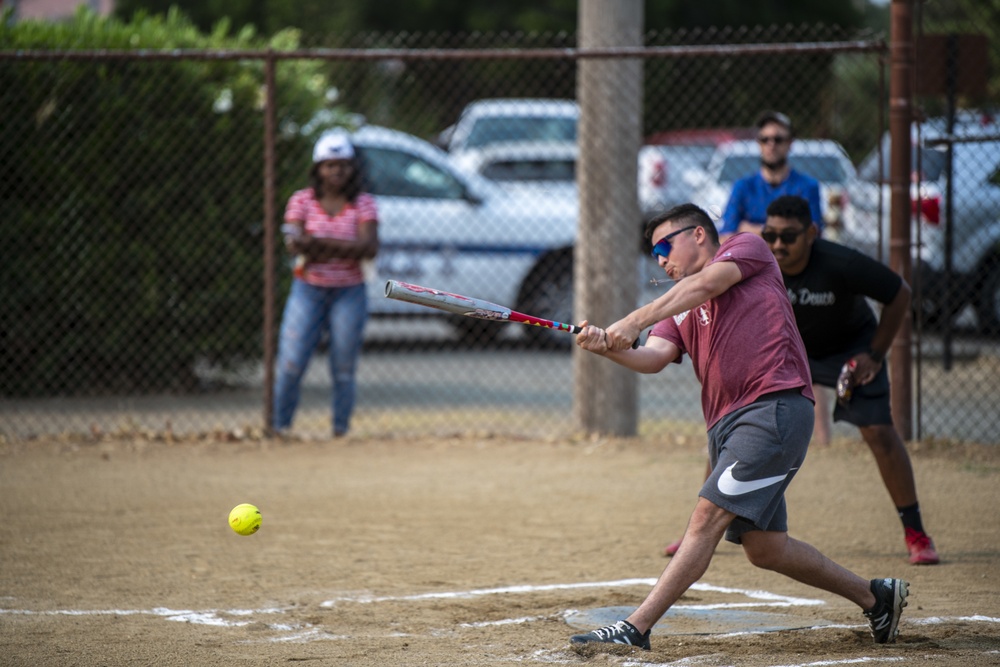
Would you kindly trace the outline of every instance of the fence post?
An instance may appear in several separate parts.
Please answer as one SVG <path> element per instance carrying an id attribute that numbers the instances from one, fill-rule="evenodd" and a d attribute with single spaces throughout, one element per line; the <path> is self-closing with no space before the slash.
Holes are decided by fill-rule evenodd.
<path id="1" fill-rule="evenodd" d="M 637 264 L 640 241 L 640 215 L 637 198 L 637 158 L 642 127 L 642 61 L 638 59 L 580 59 L 578 68 L 577 93 L 580 106 L 578 178 L 580 203 L 579 229 L 574 256 L 574 313 L 600 326 L 609 325 L 635 308 L 637 296 Z M 592 354 L 574 348 L 574 411 L 578 426 L 588 432 L 627 436 L 637 433 L 638 413 L 638 377 L 631 371 Z M 579 7 L 580 49 L 619 46 L 642 46 L 643 5 L 641 0 L 581 0 Z"/>
<path id="2" fill-rule="evenodd" d="M 263 427 L 266 432 L 270 432 L 273 421 L 273 396 L 275 356 L 275 279 L 276 275 L 275 248 L 275 164 L 276 157 L 275 144 L 276 117 L 275 58 L 269 49 L 264 61 L 265 83 L 264 130 L 264 170 L 263 177 L 264 207 L 263 272 L 263 344 L 264 348 Z"/>
<path id="3" fill-rule="evenodd" d="M 914 57 L 912 0 L 892 0 L 890 18 L 890 77 L 889 120 L 891 141 L 890 156 L 890 266 L 911 284 L 911 239 L 910 214 L 912 93 L 911 86 Z M 908 316 L 904 321 L 893 343 L 890 367 L 891 381 L 891 407 L 895 424 L 904 440 L 913 438 L 912 407 L 912 356 L 911 343 L 912 321 Z"/>

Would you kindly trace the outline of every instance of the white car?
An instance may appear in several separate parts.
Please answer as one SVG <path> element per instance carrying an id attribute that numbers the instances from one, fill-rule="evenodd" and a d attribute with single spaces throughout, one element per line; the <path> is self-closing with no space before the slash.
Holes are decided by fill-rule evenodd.
<path id="1" fill-rule="evenodd" d="M 488 99 L 471 102 L 461 113 L 458 121 L 439 135 L 439 143 L 449 151 L 456 165 L 512 187 L 529 185 L 537 190 L 540 186 L 554 194 L 572 195 L 575 191 L 575 166 L 579 153 L 577 136 L 580 108 L 574 100 L 540 99 Z M 640 210 L 645 219 L 674 205 L 689 201 L 690 187 L 684 175 L 688 170 L 703 170 L 714 149 L 714 144 L 675 146 L 649 145 L 641 147 L 638 156 L 638 175 L 637 194 Z"/>
<path id="2" fill-rule="evenodd" d="M 643 215 L 647 218 L 680 204 L 692 201 L 693 193 L 691 182 L 698 180 L 697 174 L 704 174 L 710 160 L 716 149 L 714 145 L 643 145 L 639 152 L 638 175 L 638 196 Z"/>
<path id="3" fill-rule="evenodd" d="M 789 154 L 789 162 L 793 168 L 818 180 L 825 225 L 824 237 L 835 239 L 844 225 L 854 227 L 863 224 L 849 218 L 860 213 L 851 206 L 850 193 L 860 187 L 855 168 L 845 150 L 835 140 L 795 139 Z M 760 150 L 755 140 L 724 143 L 716 151 L 704 172 L 687 172 L 692 189 L 692 201 L 706 210 L 721 223 L 721 218 L 736 180 L 754 173 L 760 169 Z"/>
<path id="4" fill-rule="evenodd" d="M 511 142 L 492 144 L 476 151 L 467 152 L 463 167 L 495 182 L 508 190 L 520 191 L 526 195 L 535 194 L 576 198 L 578 194 L 576 183 L 576 165 L 579 151 L 576 143 L 564 142 Z"/>
<path id="5" fill-rule="evenodd" d="M 577 139 L 577 127 L 580 113 L 578 104 L 572 100 L 538 98 L 534 99 L 486 99 L 473 102 L 465 107 L 454 126 L 445 131 L 446 147 L 449 153 L 460 160 L 463 153 L 484 148 L 492 144 L 516 142 L 558 142 L 575 144 Z"/>
<path id="6" fill-rule="evenodd" d="M 499 183 L 507 189 L 517 189 L 526 194 L 536 192 L 552 196 L 577 197 L 576 171 L 579 149 L 575 143 L 559 142 L 513 142 L 492 144 L 481 149 L 465 151 L 457 162 L 463 167 Z M 715 148 L 700 146 L 658 146 L 641 146 L 638 158 L 638 184 L 637 193 L 641 214 L 646 219 L 673 206 L 690 201 L 691 190 L 686 174 L 693 170 L 702 170 Z"/>
<path id="7" fill-rule="evenodd" d="M 573 246 L 577 237 L 578 201 L 573 183 L 573 194 L 549 192 L 524 183 L 506 185 L 457 167 L 446 152 L 417 137 L 383 127 L 365 126 L 351 136 L 365 167 L 369 191 L 378 203 L 380 250 L 368 268 L 369 312 L 375 316 L 400 317 L 438 315 L 437 311 L 384 297 L 385 281 L 393 279 L 484 299 L 558 322 L 573 323 Z M 485 342 L 499 334 L 506 325 L 457 316 L 448 318 L 463 338 L 471 342 Z M 636 272 L 641 304 L 661 294 L 664 288 L 650 283 L 651 278 L 664 279 L 662 272 L 647 255 L 637 257 Z M 563 333 L 538 327 L 522 327 L 523 336 L 549 347 L 568 347 L 572 339 Z"/>
<path id="8" fill-rule="evenodd" d="M 379 210 L 380 249 L 368 276 L 370 313 L 374 315 L 428 315 L 434 311 L 384 297 L 384 285 L 390 278 L 484 299 L 560 322 L 572 321 L 572 247 L 576 238 L 578 205 L 575 197 L 547 197 L 510 190 L 483 176 L 457 168 L 445 152 L 417 137 L 386 128 L 365 125 L 352 138 L 365 165 L 368 181 L 367 190 L 375 197 Z M 499 325 L 475 319 L 457 317 L 452 320 L 461 333 L 473 339 L 497 334 Z M 553 336 L 565 339 L 565 335 L 530 326 L 525 333 L 547 341 Z"/>

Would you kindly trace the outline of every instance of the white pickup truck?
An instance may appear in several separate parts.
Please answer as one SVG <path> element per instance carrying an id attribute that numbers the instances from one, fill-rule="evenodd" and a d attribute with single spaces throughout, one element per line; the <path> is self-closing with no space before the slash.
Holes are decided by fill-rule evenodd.
<path id="1" fill-rule="evenodd" d="M 919 138 L 914 126 L 912 164 L 915 174 L 919 163 L 922 176 L 911 186 L 912 242 L 919 242 L 919 265 L 914 252 L 914 268 L 920 281 L 921 295 L 918 311 L 926 324 L 934 326 L 950 322 L 966 308 L 971 308 L 980 332 L 990 336 L 1000 336 L 1000 125 L 989 115 L 966 112 L 960 114 L 952 135 L 947 134 L 944 119 L 930 119 L 920 129 Z M 889 177 L 890 137 L 882 137 L 882 165 L 879 169 L 879 150 L 874 148 L 858 169 L 859 178 L 870 187 L 867 197 L 855 196 L 855 206 L 869 210 L 868 223 L 848 230 L 844 242 L 874 255 L 879 252 L 878 244 L 881 227 L 881 257 L 888 258 L 890 202 Z M 946 147 L 950 140 L 953 147 L 952 216 L 948 221 Z M 950 224 L 950 268 L 947 229 Z M 878 214 L 879 196 L 881 200 L 881 219 Z"/>

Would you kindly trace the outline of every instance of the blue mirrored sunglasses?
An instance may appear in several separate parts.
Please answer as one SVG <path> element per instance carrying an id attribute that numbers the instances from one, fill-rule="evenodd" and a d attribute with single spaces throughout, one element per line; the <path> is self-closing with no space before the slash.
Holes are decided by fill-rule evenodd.
<path id="1" fill-rule="evenodd" d="M 661 256 L 668 259 L 672 249 L 672 245 L 669 240 L 681 233 L 691 230 L 696 229 L 698 225 L 692 225 L 672 232 L 653 245 L 651 253 L 653 257 Z"/>

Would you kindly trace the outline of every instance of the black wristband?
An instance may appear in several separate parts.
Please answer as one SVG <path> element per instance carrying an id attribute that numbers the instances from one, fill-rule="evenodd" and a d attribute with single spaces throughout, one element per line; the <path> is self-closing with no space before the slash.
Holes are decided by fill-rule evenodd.
<path id="1" fill-rule="evenodd" d="M 885 360 L 885 354 L 878 352 L 871 348 L 869 348 L 867 353 L 874 362 L 881 363 Z"/>

